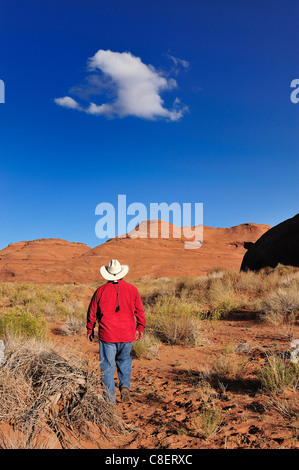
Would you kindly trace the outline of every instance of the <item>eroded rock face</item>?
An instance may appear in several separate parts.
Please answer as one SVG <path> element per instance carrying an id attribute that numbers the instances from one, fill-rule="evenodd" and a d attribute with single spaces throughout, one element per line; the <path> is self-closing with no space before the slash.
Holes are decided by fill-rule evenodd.
<path id="1" fill-rule="evenodd" d="M 246 249 L 248 245 L 248 250 L 245 254 L 241 266 L 241 271 L 252 270 L 256 271 L 266 267 L 270 267 L 274 268 L 279 264 L 299 267 L 299 213 L 292 218 L 288 219 L 281 223 L 273 227 L 266 232 L 254 243 L 250 245 L 243 244 Z"/>

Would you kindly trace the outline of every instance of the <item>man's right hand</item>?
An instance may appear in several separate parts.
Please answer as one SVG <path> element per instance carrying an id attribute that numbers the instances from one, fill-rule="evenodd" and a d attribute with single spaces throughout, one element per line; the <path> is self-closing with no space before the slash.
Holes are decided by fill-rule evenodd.
<path id="1" fill-rule="evenodd" d="M 135 339 L 138 341 L 142 339 L 143 337 L 143 332 L 141 332 L 137 330 L 136 331 Z"/>

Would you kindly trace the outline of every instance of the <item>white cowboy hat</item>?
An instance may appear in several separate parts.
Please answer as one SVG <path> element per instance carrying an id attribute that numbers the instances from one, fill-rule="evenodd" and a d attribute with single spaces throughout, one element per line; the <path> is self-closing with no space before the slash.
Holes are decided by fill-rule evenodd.
<path id="1" fill-rule="evenodd" d="M 100 269 L 101 274 L 105 280 L 118 280 L 122 278 L 127 274 L 129 270 L 129 266 L 127 265 L 121 265 L 118 260 L 114 259 L 112 259 L 109 264 L 109 266 L 102 266 Z"/>

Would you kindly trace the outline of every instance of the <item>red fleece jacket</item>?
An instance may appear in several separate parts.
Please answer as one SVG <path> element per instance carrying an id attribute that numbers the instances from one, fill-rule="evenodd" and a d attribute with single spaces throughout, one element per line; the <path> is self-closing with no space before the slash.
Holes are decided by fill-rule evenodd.
<path id="1" fill-rule="evenodd" d="M 131 342 L 135 340 L 136 330 L 142 332 L 144 328 L 146 321 L 144 314 L 144 309 L 140 295 L 136 287 L 122 280 L 116 283 L 108 282 L 97 289 L 92 297 L 87 314 L 87 324 L 86 326 L 88 334 L 91 334 L 97 319 L 99 324 L 99 339 L 106 342 Z M 117 306 L 117 289 L 118 295 L 119 311 L 115 311 Z"/>

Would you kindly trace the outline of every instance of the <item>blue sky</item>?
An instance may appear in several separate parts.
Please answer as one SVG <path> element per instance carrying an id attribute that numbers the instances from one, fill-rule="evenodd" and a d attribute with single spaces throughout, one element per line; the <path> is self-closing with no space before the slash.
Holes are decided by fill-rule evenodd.
<path id="1" fill-rule="evenodd" d="M 117 1 L 83 0 L 3 0 L 0 5 L 0 78 L 5 82 L 5 103 L 0 105 L 0 249 L 17 241 L 51 237 L 82 242 L 94 247 L 102 242 L 95 233 L 97 203 L 109 202 L 117 206 L 117 195 L 127 195 L 127 203 L 140 202 L 148 207 L 151 202 L 203 203 L 204 225 L 226 227 L 248 222 L 274 225 L 298 213 L 298 143 L 299 105 L 291 102 L 291 81 L 299 77 L 298 50 L 298 1 L 242 0 L 185 0 Z M 81 109 L 70 109 L 54 100 L 71 97 Z M 97 106 L 98 114 L 88 112 L 91 101 Z"/>

